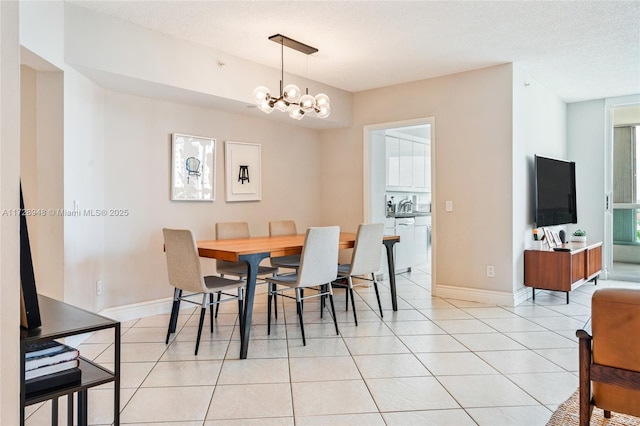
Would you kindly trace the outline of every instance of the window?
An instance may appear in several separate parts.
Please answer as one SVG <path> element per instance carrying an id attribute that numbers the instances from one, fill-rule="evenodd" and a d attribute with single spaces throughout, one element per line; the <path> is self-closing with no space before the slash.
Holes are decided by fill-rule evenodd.
<path id="1" fill-rule="evenodd" d="M 640 245 L 640 125 L 627 125 L 614 127 L 614 142 L 613 211 L 613 236 L 614 244 L 625 245 Z"/>

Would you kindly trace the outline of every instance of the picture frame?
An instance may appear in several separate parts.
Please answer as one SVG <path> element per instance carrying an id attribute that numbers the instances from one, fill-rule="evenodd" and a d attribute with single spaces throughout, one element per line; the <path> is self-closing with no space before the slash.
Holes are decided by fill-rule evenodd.
<path id="1" fill-rule="evenodd" d="M 225 172 L 226 194 L 226 201 L 230 202 L 247 201 L 260 201 L 262 197 L 261 176 L 261 144 L 229 141 L 225 141 Z"/>
<path id="2" fill-rule="evenodd" d="M 215 188 L 216 138 L 196 136 L 178 133 L 173 133 L 171 141 L 171 201 L 215 201 Z"/>
<path id="3" fill-rule="evenodd" d="M 543 228 L 544 236 L 544 238 L 547 244 L 550 249 L 555 247 L 557 245 L 556 244 L 552 231 L 547 228 Z"/>
<path id="4" fill-rule="evenodd" d="M 556 246 L 562 246 L 562 244 L 563 244 L 561 239 L 559 236 L 558 232 L 554 231 L 552 233 L 553 239 L 555 243 Z"/>

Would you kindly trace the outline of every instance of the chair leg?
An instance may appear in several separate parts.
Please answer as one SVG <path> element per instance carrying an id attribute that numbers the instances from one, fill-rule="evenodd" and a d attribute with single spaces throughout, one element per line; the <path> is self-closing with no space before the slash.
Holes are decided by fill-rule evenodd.
<path id="1" fill-rule="evenodd" d="M 372 276 L 374 288 L 376 295 L 380 313 L 381 319 L 383 316 L 383 315 L 380 297 L 378 288 L 377 281 L 375 277 L 375 273 L 371 273 Z"/>
<path id="2" fill-rule="evenodd" d="M 612 418 L 611 417 L 611 411 L 609 410 L 603 410 L 604 412 L 604 417 L 608 419 Z"/>
<path id="3" fill-rule="evenodd" d="M 243 328 L 242 327 L 244 323 L 244 301 L 243 303 L 244 297 L 244 291 L 242 288 L 238 288 L 238 298 L 239 318 L 239 325 L 241 330 Z"/>
<path id="4" fill-rule="evenodd" d="M 201 308 L 201 312 L 200 316 L 199 325 L 197 336 L 195 351 L 194 355 L 197 355 L 199 347 L 201 335 L 202 330 L 205 317 L 206 309 L 204 306 L 204 300 L 203 303 L 203 307 Z M 204 297 L 206 298 L 206 294 Z"/>
<path id="5" fill-rule="evenodd" d="M 348 280 L 349 287 L 348 291 L 351 295 L 351 299 L 353 314 L 356 327 L 358 324 L 356 311 L 355 304 L 355 298 L 351 277 L 349 277 Z"/>
<path id="6" fill-rule="evenodd" d="M 321 320 L 323 318 L 324 304 L 324 294 L 322 294 L 320 297 L 320 316 Z M 322 285 L 321 287 L 320 285 L 320 291 L 323 293 L 326 291 L 326 285 Z"/>
<path id="7" fill-rule="evenodd" d="M 345 288 L 345 297 L 346 301 L 345 306 L 345 311 L 349 312 L 348 311 L 349 307 L 349 287 Z"/>
<path id="8" fill-rule="evenodd" d="M 278 315 L 278 311 L 277 306 L 278 302 L 277 295 L 278 294 L 274 293 L 273 301 L 274 305 L 274 316 L 277 321 Z M 273 286 L 273 290 L 275 291 L 277 286 L 275 283 L 273 283 L 269 285 L 269 287 Z"/>
<path id="9" fill-rule="evenodd" d="M 333 298 L 333 296 L 330 292 L 328 296 L 329 298 L 330 304 L 333 318 L 336 331 L 336 335 L 339 335 L 337 320 L 334 303 Z"/>
<path id="10" fill-rule="evenodd" d="M 275 296 L 272 292 L 272 286 L 275 286 L 275 284 L 269 283 L 268 288 L 268 335 L 270 335 L 271 317 L 272 305 L 271 303 L 273 298 L 274 300 L 274 306 L 277 305 L 277 296 Z"/>
<path id="11" fill-rule="evenodd" d="M 217 298 L 217 302 L 215 310 L 215 318 L 217 318 L 220 304 L 221 296 L 221 292 L 218 292 Z"/>
<path id="12" fill-rule="evenodd" d="M 180 302 L 180 298 L 183 291 L 175 287 L 174 292 L 174 298 L 172 306 L 172 310 L 169 323 L 168 328 L 165 344 L 168 344 L 170 337 L 171 333 L 176 331 L 177 322 L 179 311 L 178 313 Z"/>
<path id="13" fill-rule="evenodd" d="M 300 324 L 303 343 L 303 346 L 306 346 L 306 340 L 305 336 L 303 318 L 301 294 L 302 293 L 301 289 L 297 288 L 296 289 L 296 297 L 297 311 L 299 319 Z"/>
<path id="14" fill-rule="evenodd" d="M 209 293 L 210 313 L 210 333 L 213 333 L 214 307 L 213 293 Z M 219 302 L 216 306 L 215 304 L 216 311 L 216 315 L 215 315 L 217 318 L 217 307 L 219 306 Z"/>

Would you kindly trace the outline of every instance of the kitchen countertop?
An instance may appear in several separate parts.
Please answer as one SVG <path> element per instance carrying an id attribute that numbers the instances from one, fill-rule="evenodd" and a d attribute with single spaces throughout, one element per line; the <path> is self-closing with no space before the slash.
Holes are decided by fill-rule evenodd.
<path id="1" fill-rule="evenodd" d="M 401 212 L 403 213 L 387 214 L 386 218 L 409 218 L 421 216 L 431 216 L 431 212 Z"/>

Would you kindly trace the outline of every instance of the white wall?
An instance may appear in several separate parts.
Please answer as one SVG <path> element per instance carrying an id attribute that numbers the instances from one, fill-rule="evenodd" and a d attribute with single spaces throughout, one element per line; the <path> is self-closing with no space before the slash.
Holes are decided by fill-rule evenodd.
<path id="1" fill-rule="evenodd" d="M 534 154 L 566 160 L 573 160 L 567 152 L 566 104 L 517 65 L 513 66 L 513 143 L 512 147 L 513 193 L 512 213 L 513 217 L 513 237 L 512 241 L 513 257 L 513 280 L 516 303 L 521 301 L 528 296 L 524 291 L 524 250 L 530 247 L 532 239 L 532 231 L 535 226 Z M 564 227 L 553 227 L 558 230 Z"/>
<path id="2" fill-rule="evenodd" d="M 19 423 L 19 362 L 20 274 L 19 276 L 19 216 L 9 215 L 2 215 L 0 224 L 0 366 L 0 425 L 15 425 Z M 18 20 L 18 4 L 14 2 L 1 2 L 0 3 L 0 211 L 19 209 L 19 169 L 20 159 L 19 126 L 20 114 Z"/>
<path id="3" fill-rule="evenodd" d="M 576 163 L 576 187 L 578 224 L 569 226 L 570 233 L 579 228 L 587 231 L 588 240 L 596 242 L 604 240 L 605 192 L 605 105 L 604 99 L 568 104 L 567 113 L 568 144 L 569 158 Z"/>
<path id="4" fill-rule="evenodd" d="M 322 191 L 323 216 L 326 221 L 353 229 L 363 220 L 363 126 L 426 117 L 435 117 L 437 144 L 435 155 L 437 193 L 432 205 L 438 219 L 435 231 L 437 253 L 434 291 L 440 296 L 447 295 L 463 298 L 485 298 L 513 304 L 512 223 L 512 66 L 502 65 L 474 71 L 357 93 L 354 97 L 354 125 L 348 128 L 322 131 L 323 146 L 322 159 L 324 184 Z M 495 265 L 496 278 L 486 278 L 486 265 Z M 445 200 L 453 200 L 454 212 L 445 213 Z"/>
<path id="5" fill-rule="evenodd" d="M 213 50 L 204 46 L 159 33 L 127 22 L 66 3 L 65 8 L 65 60 L 71 65 L 111 83 L 126 84 L 130 90 L 140 90 L 145 84 L 154 83 L 152 91 L 156 94 L 165 86 L 177 90 L 184 90 L 214 97 L 221 101 L 226 100 L 227 107 L 233 103 L 246 111 L 246 104 L 253 104 L 252 94 L 255 87 L 265 85 L 276 93 L 281 76 L 281 70 L 268 67 Z M 301 87 L 307 87 L 311 93 L 325 93 L 330 95 L 333 113 L 325 120 L 314 119 L 306 120 L 305 126 L 315 122 L 319 126 L 347 126 L 351 120 L 351 94 L 337 88 L 286 73 L 285 83 L 294 81 Z M 269 42 L 266 48 L 273 50 L 274 58 L 279 58 L 280 50 L 276 44 Z M 284 122 L 289 119 L 287 114 L 273 115 Z M 263 113 L 254 111 L 255 116 Z M 219 66 L 219 62 L 223 62 L 225 66 Z"/>
<path id="6" fill-rule="evenodd" d="M 215 239 L 215 222 L 248 221 L 252 235 L 268 235 L 268 220 L 294 219 L 301 233 L 307 226 L 323 225 L 319 195 L 322 185 L 321 166 L 318 160 L 321 150 L 318 131 L 213 110 L 117 93 L 109 92 L 106 97 L 104 131 L 104 208 L 129 209 L 130 216 L 107 218 L 104 222 L 104 267 L 102 275 L 104 294 L 98 298 L 98 308 L 118 306 L 171 296 L 172 290 L 168 283 L 161 231 L 162 227 L 191 228 L 198 239 Z M 170 201 L 171 136 L 173 132 L 216 138 L 216 198 L 214 202 Z M 261 144 L 262 162 L 262 202 L 225 202 L 224 144 L 227 140 Z M 214 261 L 204 260 L 205 270 L 213 271 Z"/>
<path id="7" fill-rule="evenodd" d="M 39 71 L 25 65 L 21 65 L 21 179 L 26 208 L 46 211 L 48 215 L 27 217 L 36 284 L 39 292 L 46 295 L 60 300 L 64 298 L 64 276 L 63 217 L 48 212 L 63 208 L 63 88 L 61 72 Z"/>

